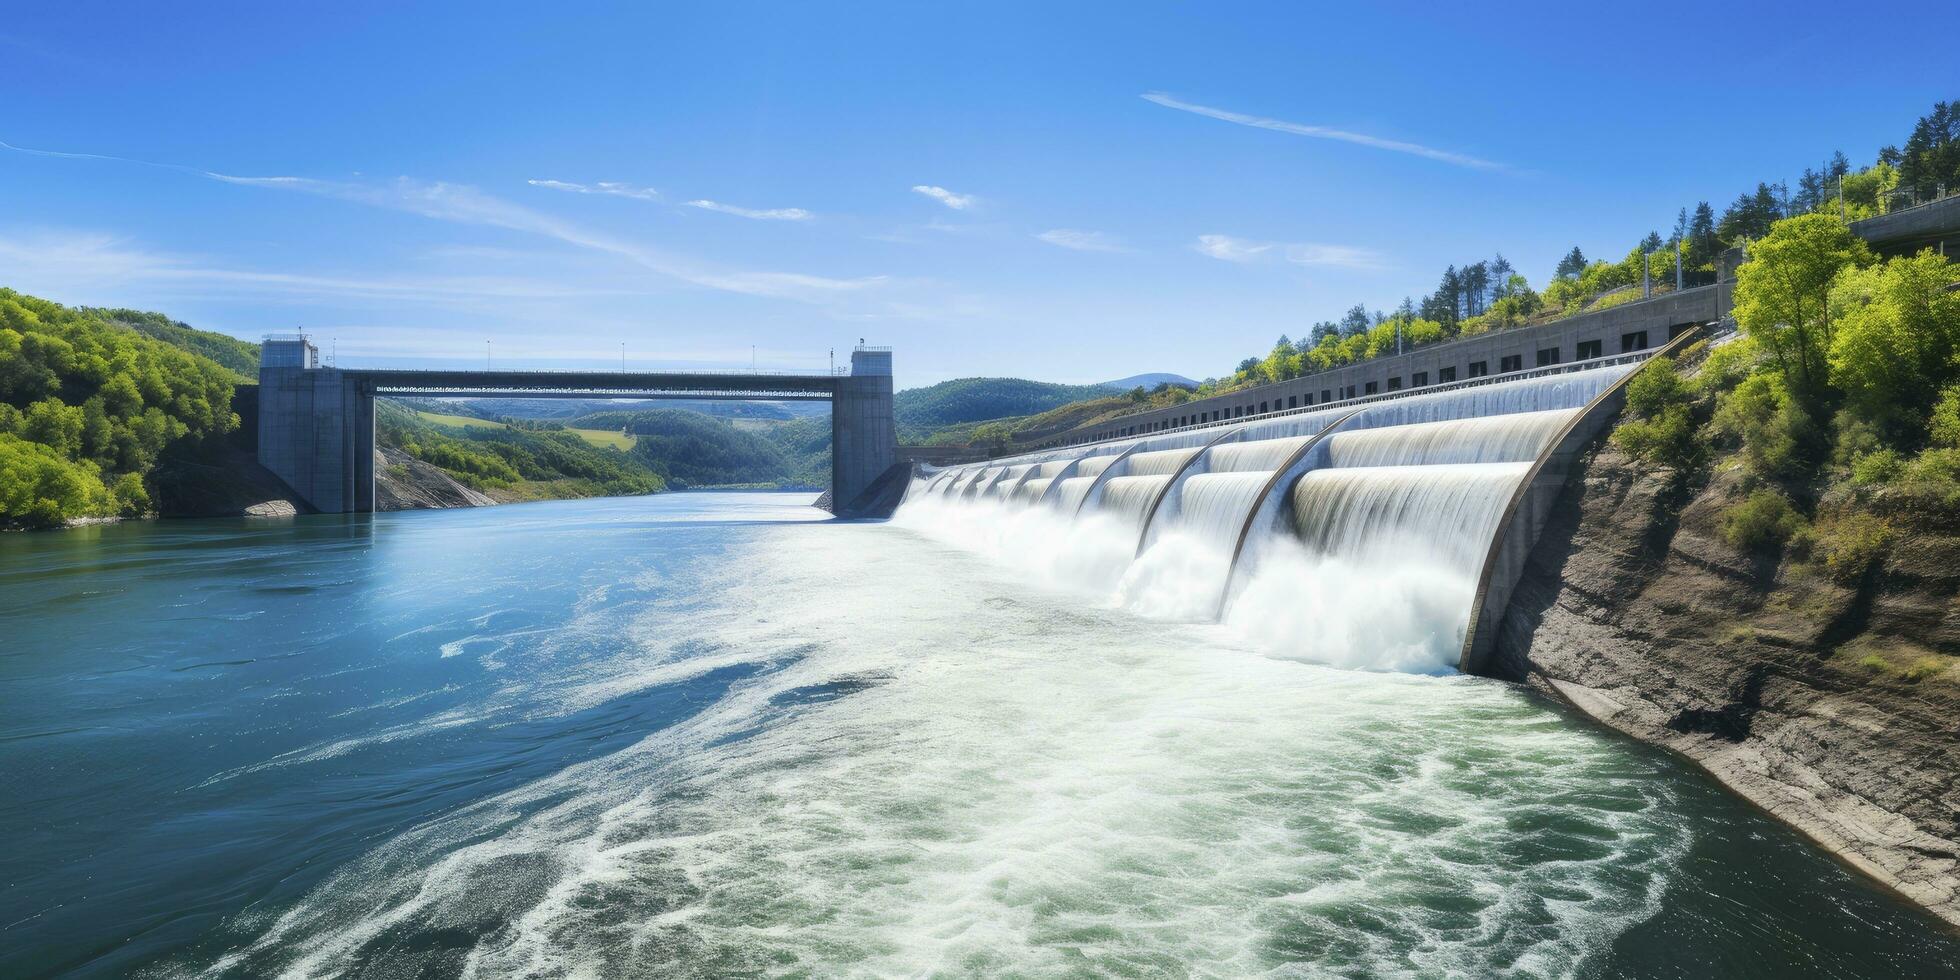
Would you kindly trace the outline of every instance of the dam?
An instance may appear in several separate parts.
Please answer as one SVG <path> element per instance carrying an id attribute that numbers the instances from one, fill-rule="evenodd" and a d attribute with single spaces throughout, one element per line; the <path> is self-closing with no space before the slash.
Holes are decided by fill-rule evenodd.
<path id="1" fill-rule="evenodd" d="M 916 473 L 895 519 L 1114 599 L 1138 612 L 1178 621 L 1223 622 L 1263 635 L 1279 646 L 1354 665 L 1406 670 L 1483 672 L 1496 632 L 1476 625 L 1497 622 L 1571 459 L 1617 415 L 1627 378 L 1652 355 L 1676 352 L 1702 335 L 1694 327 L 1661 348 L 1484 378 L 1465 383 L 1073 446 Z"/>

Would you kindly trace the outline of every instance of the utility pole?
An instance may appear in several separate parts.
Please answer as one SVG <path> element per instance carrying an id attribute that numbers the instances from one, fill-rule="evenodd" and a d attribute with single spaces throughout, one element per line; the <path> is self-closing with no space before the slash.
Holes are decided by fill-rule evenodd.
<path id="1" fill-rule="evenodd" d="M 1652 297 L 1650 268 L 1651 253 L 1643 252 L 1643 266 L 1642 275 L 1643 299 Z"/>
<path id="2" fill-rule="evenodd" d="M 1675 268 L 1676 292 L 1684 290 L 1684 243 L 1678 240 L 1675 244 Z"/>

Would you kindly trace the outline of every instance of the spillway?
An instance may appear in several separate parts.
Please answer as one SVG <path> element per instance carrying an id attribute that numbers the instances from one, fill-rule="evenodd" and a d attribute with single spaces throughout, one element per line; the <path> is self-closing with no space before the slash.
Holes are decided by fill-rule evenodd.
<path id="1" fill-rule="evenodd" d="M 960 542 L 984 541 L 993 553 L 1055 580 L 1105 593 L 1143 614 L 1178 620 L 1217 619 L 1294 657 L 1383 669 L 1449 670 L 1457 664 L 1479 575 L 1521 483 L 1596 398 L 1621 381 L 1635 365 L 1620 365 L 1348 403 L 982 463 L 931 474 L 917 481 L 894 520 Z"/>

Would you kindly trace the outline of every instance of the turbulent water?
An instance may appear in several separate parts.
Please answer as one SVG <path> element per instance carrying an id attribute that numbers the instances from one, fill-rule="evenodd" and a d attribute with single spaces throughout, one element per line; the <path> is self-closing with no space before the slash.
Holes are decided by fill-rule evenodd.
<path id="1" fill-rule="evenodd" d="M 1012 558 L 1013 530 L 959 526 L 829 523 L 797 497 L 724 494 L 555 503 L 342 520 L 172 522 L 0 538 L 0 881 L 0 975 L 179 976 L 1310 976 L 1955 976 L 1955 940 L 1664 756 L 1607 736 L 1506 685 L 1455 676 L 1346 670 L 1279 655 L 1236 626 L 1152 618 L 1119 600 L 1126 564 L 1096 587 L 1089 568 L 1032 576 Z"/>

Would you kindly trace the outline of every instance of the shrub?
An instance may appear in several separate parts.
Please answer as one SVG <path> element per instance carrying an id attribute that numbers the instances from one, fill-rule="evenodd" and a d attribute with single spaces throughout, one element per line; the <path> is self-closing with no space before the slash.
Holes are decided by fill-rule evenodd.
<path id="1" fill-rule="evenodd" d="M 1882 556 L 1893 535 L 1892 528 L 1881 518 L 1865 512 L 1852 512 L 1821 522 L 1816 529 L 1814 557 L 1820 559 L 1830 577 L 1841 584 L 1849 584 L 1861 578 Z"/>
<path id="2" fill-rule="evenodd" d="M 1960 448 L 1960 385 L 1953 385 L 1943 390 L 1931 413 L 1928 427 L 1930 440 L 1934 445 L 1951 448 Z"/>
<path id="3" fill-rule="evenodd" d="M 1740 442 L 1745 471 L 1756 480 L 1785 481 L 1806 477 L 1815 467 L 1823 437 L 1822 429 L 1800 402 L 1790 396 L 1780 377 L 1772 372 L 1755 373 L 1720 398 L 1711 426 L 1713 433 Z"/>
<path id="4" fill-rule="evenodd" d="M 1851 482 L 1854 486 L 1863 487 L 1887 483 L 1896 478 L 1904 470 L 1904 464 L 1896 450 L 1883 449 L 1858 456 L 1851 462 Z"/>
<path id="5" fill-rule="evenodd" d="M 1880 674 L 1889 672 L 1891 668 L 1889 662 L 1884 658 L 1875 654 L 1866 656 L 1858 661 L 1858 666 L 1874 674 Z"/>
<path id="6" fill-rule="evenodd" d="M 1674 361 L 1665 357 L 1657 357 L 1641 368 L 1628 382 L 1626 400 L 1628 419 L 1617 428 L 1612 437 L 1614 444 L 1636 458 L 1677 469 L 1687 469 L 1697 464 L 1700 456 L 1690 404 L 1692 396 Z"/>
<path id="7" fill-rule="evenodd" d="M 1759 490 L 1724 511 L 1721 530 L 1722 539 L 1732 546 L 1746 551 L 1765 552 L 1779 548 L 1794 535 L 1807 529 L 1807 524 L 1783 494 L 1770 490 Z"/>
<path id="8" fill-rule="evenodd" d="M 1928 656 L 1916 660 L 1902 672 L 1903 679 L 1912 683 L 1917 683 L 1946 673 L 1948 662 L 1942 658 Z"/>
<path id="9" fill-rule="evenodd" d="M 1698 463 L 1700 455 L 1690 409 L 1683 404 L 1666 408 L 1657 418 L 1632 420 L 1622 423 L 1611 436 L 1614 444 L 1635 458 L 1678 470 L 1690 469 Z"/>

